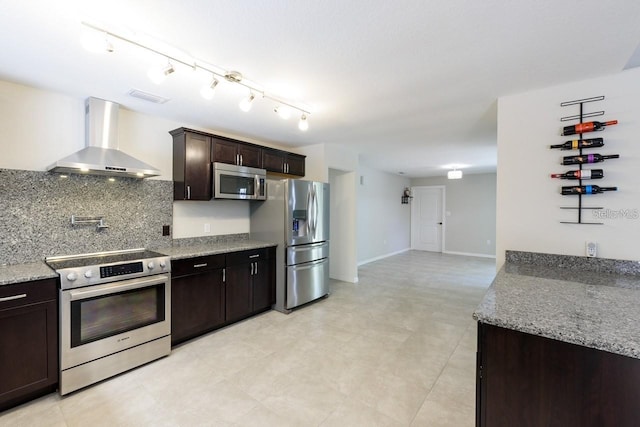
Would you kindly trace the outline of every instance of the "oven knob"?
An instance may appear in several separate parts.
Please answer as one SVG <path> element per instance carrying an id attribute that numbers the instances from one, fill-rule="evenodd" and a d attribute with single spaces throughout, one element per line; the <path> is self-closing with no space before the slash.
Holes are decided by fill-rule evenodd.
<path id="1" fill-rule="evenodd" d="M 161 261 L 160 260 L 159 265 L 163 270 L 166 266 L 166 265 L 165 261 Z"/>
<path id="2" fill-rule="evenodd" d="M 77 278 L 77 274 L 73 272 L 71 272 L 67 274 L 67 280 L 71 282 L 75 281 Z"/>
<path id="3" fill-rule="evenodd" d="M 91 270 L 87 270 L 86 272 L 85 270 L 84 276 L 87 278 L 91 278 L 92 276 L 92 272 Z"/>
<path id="4" fill-rule="evenodd" d="M 153 270 L 155 267 L 155 265 L 153 261 L 152 261 L 148 263 L 148 266 L 149 270 Z"/>

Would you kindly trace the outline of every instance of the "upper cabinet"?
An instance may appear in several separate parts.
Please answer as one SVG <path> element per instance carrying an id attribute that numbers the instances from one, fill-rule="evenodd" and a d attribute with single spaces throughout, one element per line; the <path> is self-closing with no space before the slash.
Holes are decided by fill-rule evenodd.
<path id="1" fill-rule="evenodd" d="M 262 148 L 256 145 L 241 142 L 214 136 L 212 136 L 212 154 L 211 161 L 249 167 L 262 168 Z"/>
<path id="2" fill-rule="evenodd" d="M 211 152 L 211 137 L 205 134 L 191 131 L 182 127 L 170 132 L 173 137 L 173 166 L 174 200 L 210 200 L 212 196 L 212 175 Z"/>
<path id="3" fill-rule="evenodd" d="M 268 148 L 263 148 L 262 153 L 262 159 L 263 167 L 269 172 L 284 174 L 303 177 L 305 174 L 305 156 L 287 152 L 280 150 Z"/>

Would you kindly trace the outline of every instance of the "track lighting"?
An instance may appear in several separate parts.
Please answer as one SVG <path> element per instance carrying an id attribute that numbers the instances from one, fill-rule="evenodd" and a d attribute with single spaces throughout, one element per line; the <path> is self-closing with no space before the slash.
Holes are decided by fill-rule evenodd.
<path id="1" fill-rule="evenodd" d="M 249 96 L 245 98 L 240 102 L 239 106 L 242 111 L 246 112 L 250 111 L 253 102 L 255 98 L 255 96 L 252 91 Z"/>
<path id="2" fill-rule="evenodd" d="M 104 32 L 90 32 L 84 34 L 82 38 L 82 44 L 85 49 L 92 53 L 113 52 L 114 50 L 113 45 L 109 39 L 108 33 Z"/>
<path id="3" fill-rule="evenodd" d="M 220 80 L 226 83 L 243 86 L 250 91 L 250 95 L 240 103 L 240 108 L 245 112 L 250 110 L 256 95 L 269 99 L 277 103 L 275 110 L 283 119 L 289 118 L 293 111 L 302 115 L 297 127 L 304 132 L 309 128 L 307 118 L 310 113 L 309 109 L 264 91 L 258 84 L 245 79 L 240 71 L 225 70 L 208 62 L 197 60 L 193 58 L 169 53 L 150 46 L 141 40 L 120 34 L 83 21 L 82 24 L 95 32 L 89 38 L 95 40 L 90 45 L 92 50 L 113 52 L 114 48 L 110 41 L 114 39 L 125 42 L 165 58 L 168 62 L 162 67 L 155 67 L 149 70 L 148 75 L 154 83 L 159 84 L 170 74 L 175 72 L 174 63 L 191 68 L 195 71 L 200 70 L 210 73 L 213 77 L 210 83 L 199 91 L 205 99 L 211 99 L 214 95 L 214 91 Z M 176 49 L 172 51 L 186 52 L 182 49 Z"/>
<path id="4" fill-rule="evenodd" d="M 207 100 L 211 100 L 213 97 L 215 93 L 215 89 L 216 87 L 219 83 L 219 81 L 214 77 L 208 85 L 203 86 L 203 87 L 200 92 L 201 96 Z"/>
<path id="5" fill-rule="evenodd" d="M 162 83 L 167 76 L 175 72 L 175 69 L 171 63 L 172 62 L 168 62 L 167 64 L 161 67 L 152 67 L 148 72 L 148 76 L 154 84 L 158 84 Z"/>
<path id="6" fill-rule="evenodd" d="M 306 114 L 303 113 L 300 118 L 298 125 L 298 128 L 302 131 L 307 131 L 309 127 L 309 126 Z"/>
<path id="7" fill-rule="evenodd" d="M 286 120 L 290 118 L 291 116 L 291 109 L 285 105 L 278 105 L 274 108 L 274 112 L 278 114 L 282 119 Z"/>

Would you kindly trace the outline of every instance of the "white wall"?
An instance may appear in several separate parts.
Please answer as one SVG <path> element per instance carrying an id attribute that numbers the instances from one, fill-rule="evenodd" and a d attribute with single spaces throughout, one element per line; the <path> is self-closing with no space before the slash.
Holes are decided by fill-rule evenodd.
<path id="1" fill-rule="evenodd" d="M 401 197 L 405 188 L 410 186 L 410 179 L 401 176 L 376 170 L 361 164 L 358 173 L 357 189 L 358 193 L 358 204 L 357 209 L 359 213 L 357 223 L 358 245 L 358 264 L 360 265 L 410 249 L 410 204 L 401 204 Z"/>
<path id="2" fill-rule="evenodd" d="M 355 245 L 357 241 L 356 224 L 356 205 L 353 199 L 353 195 L 355 191 L 355 172 L 347 172 L 329 169 L 330 193 L 330 207 L 331 211 L 330 218 L 330 277 L 339 280 L 350 282 L 357 282 L 356 252 Z"/>
<path id="3" fill-rule="evenodd" d="M 445 177 L 436 177 L 412 179 L 411 186 L 445 186 L 445 228 L 445 239 L 443 252 L 469 255 L 486 256 L 496 256 L 496 173 L 484 174 L 465 175 L 459 180 L 450 180 Z"/>
<path id="4" fill-rule="evenodd" d="M 640 157 L 640 67 L 616 74 L 501 98 L 498 104 L 497 244 L 497 265 L 503 265 L 505 249 L 581 256 L 585 254 L 585 241 L 597 241 L 599 257 L 629 260 L 640 260 L 640 219 L 635 215 L 624 216 L 618 213 L 640 209 L 640 191 L 637 168 Z M 620 154 L 620 159 L 609 160 L 587 167 L 604 169 L 605 179 L 582 182 L 605 186 L 618 186 L 619 191 L 583 197 L 584 205 L 604 207 L 609 218 L 601 219 L 593 218 L 597 211 L 583 210 L 584 220 L 604 223 L 604 225 L 583 225 L 563 224 L 559 221 L 574 221 L 578 218 L 575 210 L 562 210 L 561 206 L 577 206 L 577 197 L 559 195 L 561 185 L 571 185 L 568 181 L 551 179 L 549 174 L 578 168 L 559 165 L 563 156 L 576 153 L 549 149 L 549 145 L 576 138 L 559 136 L 563 126 L 572 123 L 560 122 L 560 118 L 579 113 L 578 106 L 560 108 L 560 102 L 592 97 L 600 95 L 607 97 L 604 101 L 585 105 L 585 112 L 605 110 L 605 115 L 594 119 L 609 120 L 618 119 L 620 123 L 601 132 L 584 134 L 585 138 L 604 137 L 605 147 L 585 151 L 585 153 Z"/>
<path id="5" fill-rule="evenodd" d="M 2 130 L 0 137 L 0 168 L 44 171 L 49 164 L 84 147 L 84 99 L 77 98 L 7 82 L 0 81 L 0 126 Z M 172 180 L 172 139 L 168 132 L 179 127 L 187 127 L 278 148 L 282 148 L 275 145 L 232 135 L 214 130 L 200 128 L 188 124 L 134 112 L 121 107 L 119 115 L 119 148 L 131 155 L 160 169 L 163 175 L 151 179 Z M 249 232 L 249 204 L 241 201 L 214 200 L 206 202 L 178 202 L 174 204 L 172 237 L 176 238 Z M 307 168 L 314 170 L 313 150 L 307 159 Z M 204 233 L 204 224 L 210 224 L 211 232 Z"/>

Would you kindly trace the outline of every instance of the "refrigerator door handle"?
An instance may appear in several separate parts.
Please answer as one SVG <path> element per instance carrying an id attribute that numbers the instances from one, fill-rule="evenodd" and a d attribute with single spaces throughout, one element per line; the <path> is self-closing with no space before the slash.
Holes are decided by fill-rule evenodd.
<path id="1" fill-rule="evenodd" d="M 313 236 L 314 240 L 316 238 L 316 234 L 318 218 L 318 204 L 316 187 L 314 184 L 313 189 L 313 203 L 314 207 L 313 224 Z"/>
<path id="2" fill-rule="evenodd" d="M 312 206 L 312 199 L 313 195 L 311 190 L 307 193 L 306 217 L 307 215 L 306 222 L 307 235 L 310 235 L 312 231 L 312 216 L 311 212 Z"/>

